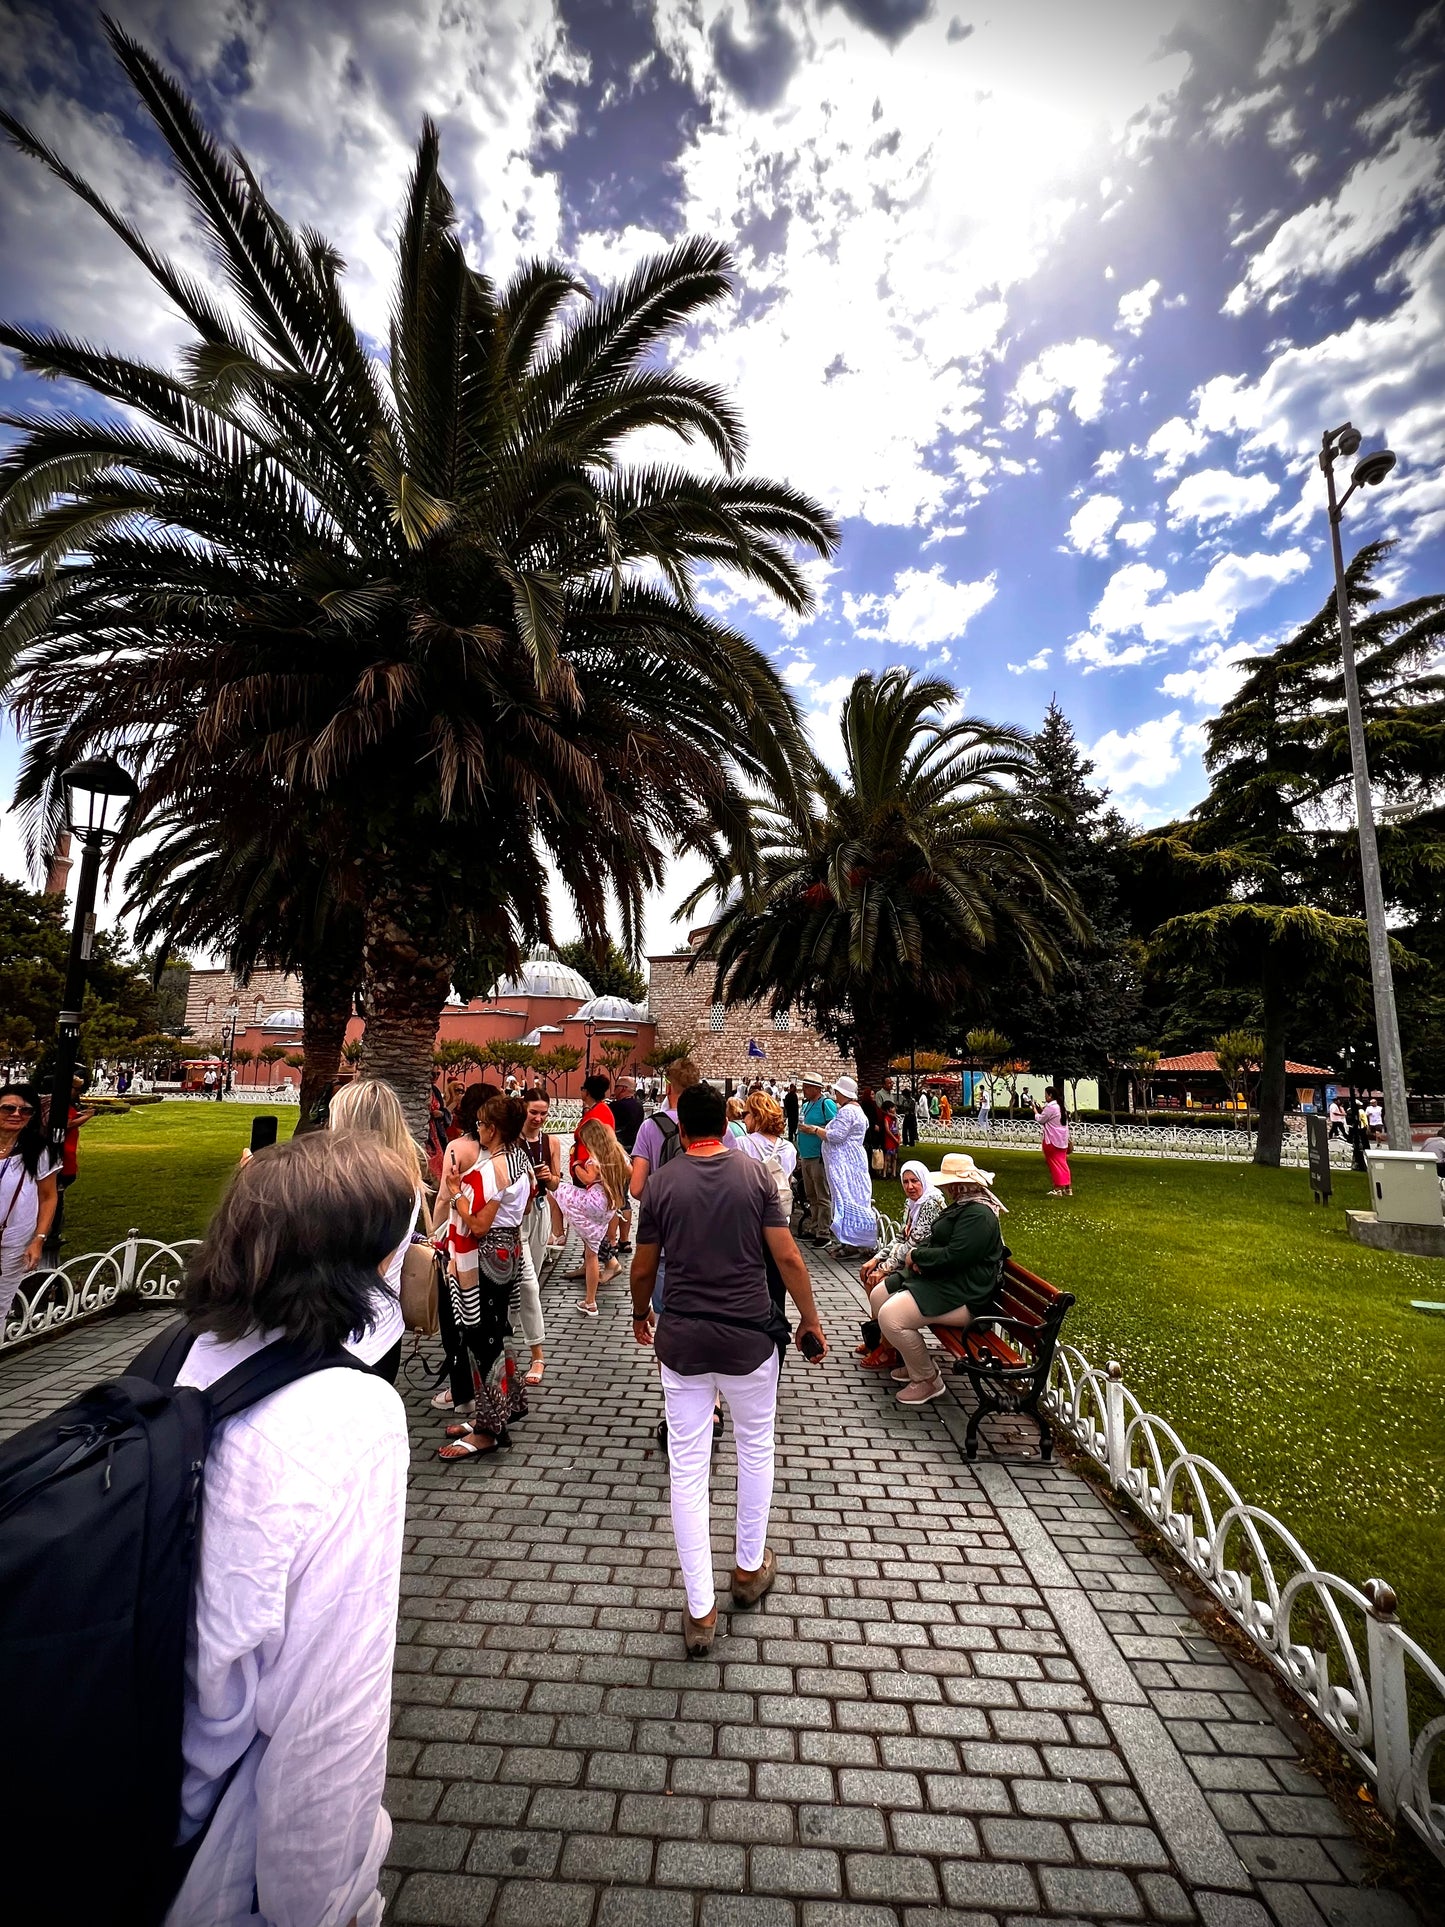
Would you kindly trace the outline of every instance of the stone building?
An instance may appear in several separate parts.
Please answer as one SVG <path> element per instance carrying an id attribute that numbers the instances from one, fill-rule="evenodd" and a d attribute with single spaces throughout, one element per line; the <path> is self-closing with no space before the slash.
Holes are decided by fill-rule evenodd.
<path id="1" fill-rule="evenodd" d="M 710 924 L 690 931 L 686 950 L 649 957 L 649 1007 L 659 1044 L 690 1037 L 693 1059 L 707 1079 L 744 1082 L 760 1077 L 794 1083 L 803 1072 L 815 1071 L 827 1081 L 854 1072 L 854 1065 L 818 1035 L 799 1011 L 791 1010 L 775 1017 L 763 1006 L 743 1003 L 727 1007 L 713 999 L 713 969 L 705 963 L 688 972 Z"/>
<path id="2" fill-rule="evenodd" d="M 302 1001 L 302 987 L 299 977 L 279 971 L 259 970 L 253 973 L 242 989 L 228 970 L 199 968 L 191 972 L 184 1020 L 192 1038 L 218 1040 L 227 1022 L 228 1009 L 234 1000 L 238 1009 L 238 1042 L 243 1029 L 261 1029 L 278 1017 L 287 1017 L 299 1012 Z M 285 1026 L 286 1036 L 290 1036 L 294 1027 L 299 1037 L 299 1027 Z"/>

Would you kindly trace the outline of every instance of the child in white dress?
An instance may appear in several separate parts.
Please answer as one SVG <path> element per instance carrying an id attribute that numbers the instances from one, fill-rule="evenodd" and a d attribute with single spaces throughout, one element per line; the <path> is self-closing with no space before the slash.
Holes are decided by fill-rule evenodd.
<path id="1" fill-rule="evenodd" d="M 577 1308 L 586 1316 L 596 1316 L 598 1287 L 618 1275 L 621 1268 L 606 1238 L 613 1216 L 625 1206 L 631 1167 L 613 1131 L 598 1120 L 584 1121 L 578 1132 L 578 1151 L 570 1177 L 563 1177 L 554 1194 L 566 1224 L 577 1231 L 583 1244 L 584 1295 Z"/>

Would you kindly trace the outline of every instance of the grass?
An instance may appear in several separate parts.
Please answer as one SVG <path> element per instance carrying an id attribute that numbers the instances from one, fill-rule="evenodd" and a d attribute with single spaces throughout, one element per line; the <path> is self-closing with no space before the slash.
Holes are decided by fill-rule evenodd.
<path id="1" fill-rule="evenodd" d="M 1353 1581 L 1382 1576 L 1398 1590 L 1405 1627 L 1438 1659 L 1445 1657 L 1445 1317 L 1411 1311 L 1410 1299 L 1445 1301 L 1445 1262 L 1378 1253 L 1348 1239 L 1345 1209 L 1368 1207 L 1365 1177 L 1337 1171 L 1331 1206 L 1313 1204 L 1306 1173 L 1232 1164 L 1085 1156 L 1074 1159 L 1075 1198 L 1051 1199 L 1040 1153 L 998 1150 L 979 1160 L 996 1171 L 996 1188 L 1009 1208 L 1004 1237 L 1020 1262 L 1077 1296 L 1064 1336 L 1099 1363 L 1116 1358 L 1139 1400 L 1170 1423 L 1189 1449 L 1218 1463 L 1246 1500 L 1275 1513 L 1317 1563 Z M 880 1208 L 899 1214 L 902 1192 L 892 1184 L 877 1186 Z M 935 1168 L 947 1146 L 921 1154 Z"/>
<path id="2" fill-rule="evenodd" d="M 1119 1359 L 1130 1387 L 1195 1450 L 1218 1463 L 1247 1499 L 1277 1514 L 1317 1562 L 1356 1582 L 1379 1575 L 1397 1587 L 1406 1626 L 1439 1658 L 1445 1647 L 1445 1318 L 1411 1312 L 1410 1298 L 1445 1300 L 1445 1263 L 1374 1252 L 1347 1239 L 1344 1209 L 1366 1205 L 1365 1179 L 1339 1172 L 1330 1208 L 1312 1204 L 1304 1171 L 1273 1172 L 1242 1165 L 1086 1156 L 1076 1159 L 1074 1200 L 1051 1200 L 1038 1153 L 998 1150 L 989 1156 L 1009 1212 L 1004 1235 L 1021 1262 L 1078 1296 L 1065 1335 L 1095 1360 Z M 92 1122 L 82 1134 L 79 1182 L 70 1194 L 66 1249 L 71 1254 L 106 1248 L 135 1228 L 168 1239 L 200 1234 L 249 1135 L 253 1106 L 164 1103 Z M 899 1214 L 902 1194 L 893 1184 L 877 1186 L 880 1207 Z M 281 1109 L 281 1135 L 289 1136 L 296 1112 Z M 923 1152 L 935 1166 L 946 1146 Z"/>

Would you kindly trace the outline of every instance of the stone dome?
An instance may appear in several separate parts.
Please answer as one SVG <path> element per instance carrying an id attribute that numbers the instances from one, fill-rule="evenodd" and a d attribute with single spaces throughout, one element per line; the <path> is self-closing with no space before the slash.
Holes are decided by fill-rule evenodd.
<path id="1" fill-rule="evenodd" d="M 525 961 L 516 975 L 503 978 L 496 983 L 489 994 L 489 1000 L 521 997 L 554 998 L 583 1002 L 591 1000 L 594 994 L 591 986 L 579 972 L 560 961 L 552 951 L 544 947 L 533 951 Z"/>
<path id="2" fill-rule="evenodd" d="M 573 1021 L 597 1023 L 602 1022 L 638 1023 L 648 1021 L 648 1012 L 645 1005 L 636 1004 L 615 995 L 594 996 L 573 1014 Z"/>
<path id="3" fill-rule="evenodd" d="M 266 1029 L 300 1030 L 303 1025 L 303 1011 L 295 1008 L 283 1008 L 272 1013 L 264 1019 L 261 1028 Z"/>

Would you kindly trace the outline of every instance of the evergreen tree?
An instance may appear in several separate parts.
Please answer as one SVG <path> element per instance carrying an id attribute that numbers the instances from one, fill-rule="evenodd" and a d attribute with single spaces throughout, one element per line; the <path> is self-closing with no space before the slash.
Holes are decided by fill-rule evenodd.
<path id="1" fill-rule="evenodd" d="M 620 997 L 635 1003 L 646 1004 L 648 991 L 647 980 L 609 937 L 599 948 L 580 938 L 556 947 L 556 954 L 559 960 L 584 976 L 591 985 L 595 995 Z"/>
<path id="2" fill-rule="evenodd" d="M 1121 815 L 1108 807 L 1107 792 L 1091 782 L 1095 766 L 1083 753 L 1067 718 L 1054 698 L 1033 741 L 1034 763 L 1018 777 L 1019 813 L 1052 856 L 1053 864 L 1089 917 L 1090 934 L 1080 934 L 1059 923 L 1053 933 L 1061 955 L 1050 982 L 1041 987 L 1021 969 L 1008 969 L 988 1001 L 989 1014 L 1033 1068 L 1059 1086 L 1088 1074 L 1102 1079 L 1138 1040 L 1141 990 L 1137 953 L 1120 900 L 1117 871 L 1132 834 Z"/>

